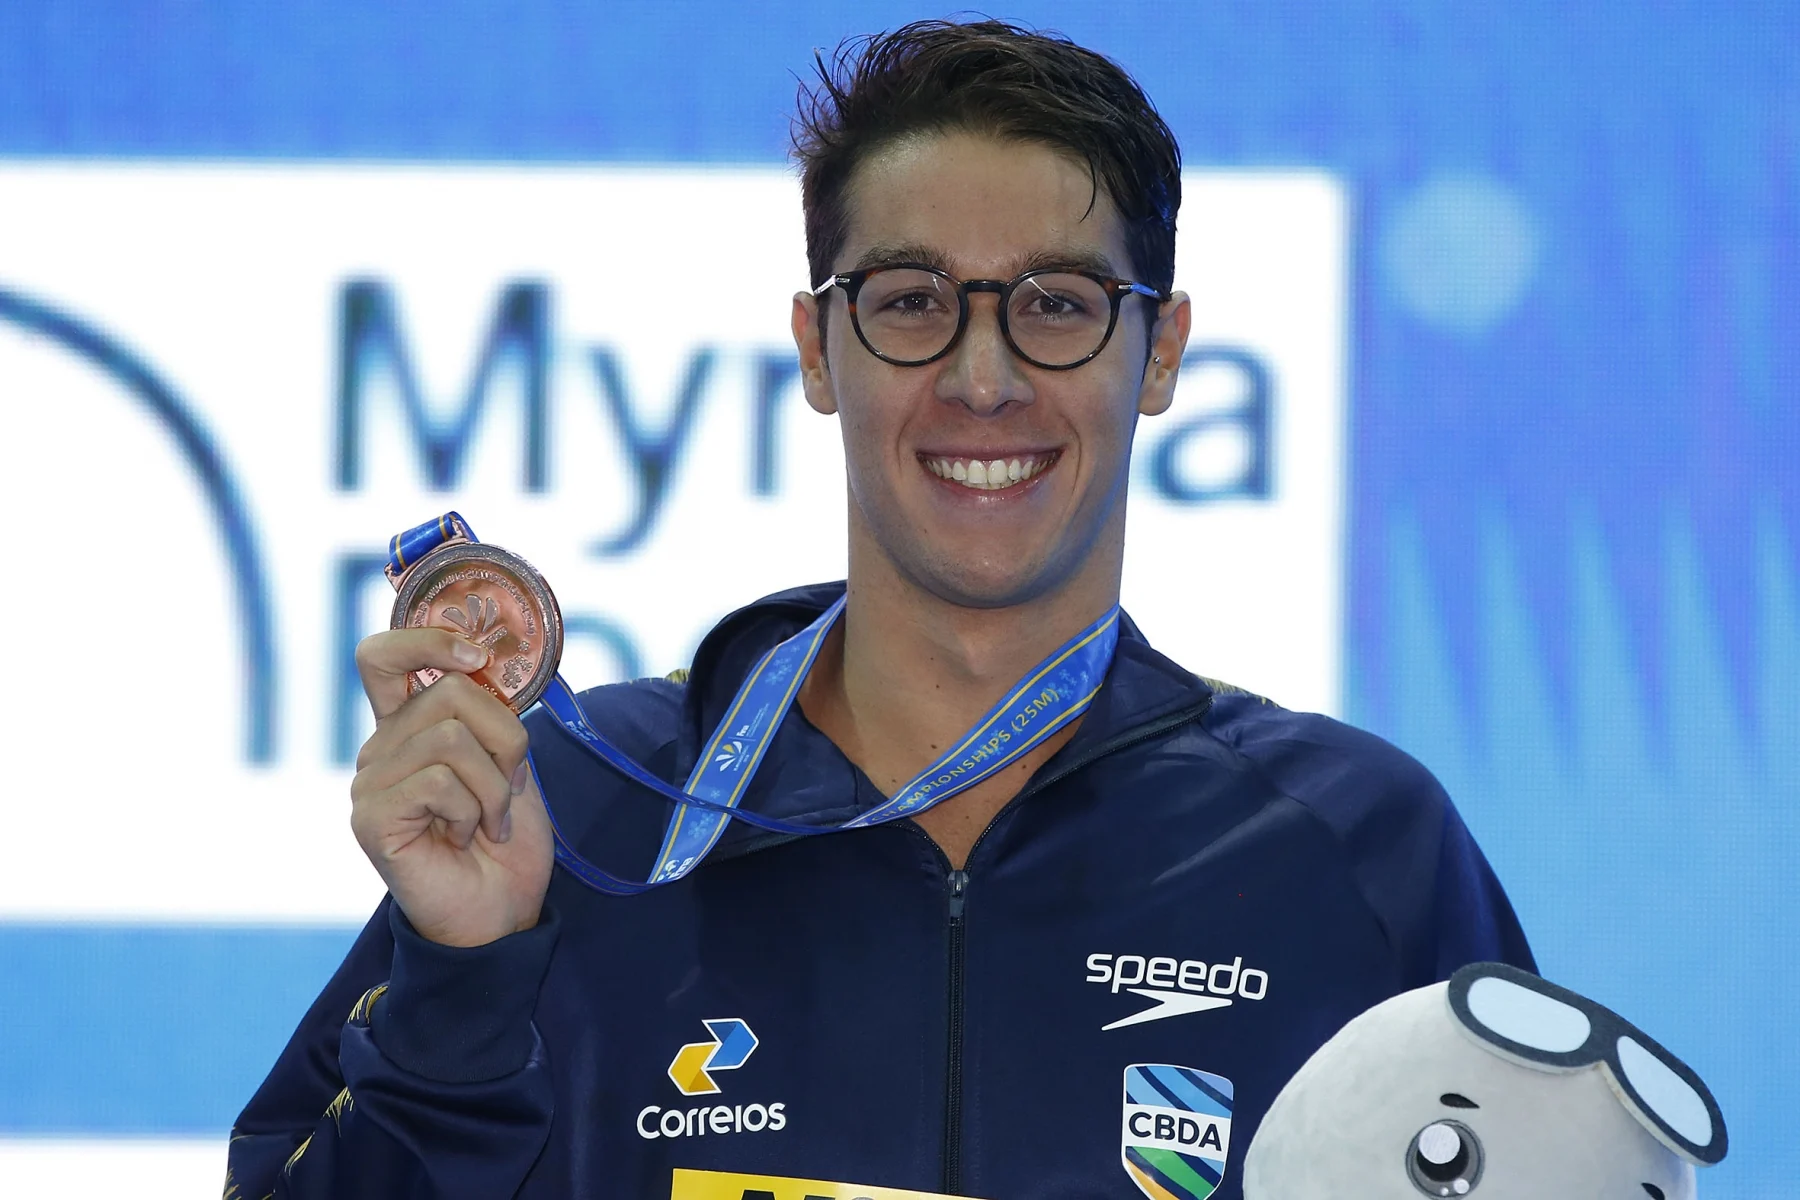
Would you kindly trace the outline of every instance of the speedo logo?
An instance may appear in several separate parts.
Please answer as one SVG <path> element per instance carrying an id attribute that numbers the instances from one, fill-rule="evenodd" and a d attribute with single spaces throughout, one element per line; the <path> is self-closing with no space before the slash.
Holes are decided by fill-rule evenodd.
<path id="1" fill-rule="evenodd" d="M 1088 956 L 1086 983 L 1108 985 L 1115 995 L 1122 990 L 1157 1002 L 1148 1008 L 1103 1026 L 1102 1031 L 1229 1006 L 1237 999 L 1259 1001 L 1266 996 L 1270 978 L 1266 971 L 1244 967 L 1241 955 L 1230 961 L 1210 964 L 1201 961 L 1125 954 L 1096 953 Z"/>
<path id="2" fill-rule="evenodd" d="M 785 1102 L 705 1105 L 684 1109 L 647 1105 L 637 1115 L 636 1130 L 645 1139 L 672 1138 L 784 1129 L 786 1123 Z M 711 1073 L 734 1070 L 743 1066 L 760 1044 L 754 1032 L 739 1018 L 704 1020 L 710 1040 L 687 1044 L 678 1051 L 666 1074 L 684 1096 L 715 1095 L 723 1090 Z"/>

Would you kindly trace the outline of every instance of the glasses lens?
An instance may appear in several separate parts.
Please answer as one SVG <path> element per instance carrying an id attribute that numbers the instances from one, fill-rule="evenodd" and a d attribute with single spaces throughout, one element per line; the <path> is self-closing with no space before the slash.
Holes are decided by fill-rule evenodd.
<path id="1" fill-rule="evenodd" d="M 1629 1036 L 1621 1036 L 1617 1044 L 1618 1060 L 1628 1083 L 1640 1103 L 1691 1145 L 1705 1149 L 1713 1140 L 1713 1123 L 1705 1101 L 1691 1085 L 1658 1057 Z"/>
<path id="2" fill-rule="evenodd" d="M 1489 976 L 1475 980 L 1468 989 L 1467 1002 L 1470 1014 L 1488 1031 L 1518 1045 L 1547 1053 L 1568 1054 L 1585 1046 L 1593 1030 L 1588 1017 L 1573 1006 L 1505 979 Z"/>
<path id="3" fill-rule="evenodd" d="M 1045 366 L 1063 366 L 1080 362 L 1098 350 L 1106 339 L 1112 316 L 1111 300 L 1105 288 L 1094 280 L 1077 274 L 1045 273 L 1032 275 L 1020 281 L 1014 289 L 1008 307 L 1008 324 L 1014 343 L 1027 358 Z"/>
<path id="4" fill-rule="evenodd" d="M 867 277 L 856 298 L 855 319 L 864 338 L 879 355 L 901 362 L 922 362 L 942 352 L 955 336 L 959 320 L 959 307 L 955 286 L 947 279 L 928 271 L 910 268 L 880 270 Z"/>

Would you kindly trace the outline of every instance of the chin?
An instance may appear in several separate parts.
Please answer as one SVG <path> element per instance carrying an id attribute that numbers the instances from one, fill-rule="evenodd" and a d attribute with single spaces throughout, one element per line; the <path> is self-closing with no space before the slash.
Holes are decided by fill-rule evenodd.
<path id="1" fill-rule="evenodd" d="M 986 528 L 971 528 L 963 522 L 944 522 L 936 512 L 905 512 L 900 505 L 882 506 L 873 514 L 856 502 L 853 488 L 851 515 L 852 563 L 859 543 L 872 558 L 885 560 L 887 569 L 919 591 L 947 604 L 973 609 L 1001 609 L 1029 604 L 1058 592 L 1100 565 L 1092 561 L 1097 550 L 1104 555 L 1107 520 L 1077 519 L 1049 528 L 1043 519 L 981 522 Z"/>
<path id="2" fill-rule="evenodd" d="M 927 591 L 944 601 L 962 607 L 981 609 L 1007 608 L 1028 603 L 1054 590 L 1064 580 L 1047 564 L 1038 564 L 1038 569 L 1020 569 L 1020 564 L 1010 564 L 1004 569 L 970 569 L 965 562 L 945 563 L 919 564 L 908 573 Z"/>

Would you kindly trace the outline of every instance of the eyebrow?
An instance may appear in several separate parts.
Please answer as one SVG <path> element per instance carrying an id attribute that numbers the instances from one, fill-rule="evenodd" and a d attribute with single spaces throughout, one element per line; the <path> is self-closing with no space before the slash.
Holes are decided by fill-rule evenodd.
<path id="1" fill-rule="evenodd" d="M 928 246 L 918 243 L 878 243 L 864 251 L 853 265 L 853 269 L 862 269 L 891 266 L 908 263 L 920 264 L 948 272 L 948 256 Z"/>
<path id="2" fill-rule="evenodd" d="M 1107 255 L 1092 250 L 1066 247 L 1040 249 L 1014 260 L 1010 265 L 1012 277 L 1036 269 L 1059 268 L 1088 272 L 1114 278 L 1120 273 Z M 924 265 L 954 275 L 949 256 L 936 248 L 920 243 L 893 243 L 872 245 L 858 257 L 852 269 L 864 269 L 910 263 Z"/>
<path id="3" fill-rule="evenodd" d="M 1472 1109 L 1480 1108 L 1477 1103 L 1463 1095 L 1456 1093 L 1446 1093 L 1440 1096 L 1440 1103 L 1448 1107 Z"/>

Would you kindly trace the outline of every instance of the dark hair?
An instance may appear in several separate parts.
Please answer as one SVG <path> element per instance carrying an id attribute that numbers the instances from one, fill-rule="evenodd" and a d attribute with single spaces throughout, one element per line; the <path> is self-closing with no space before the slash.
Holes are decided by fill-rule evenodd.
<path id="1" fill-rule="evenodd" d="M 1142 90 L 1118 64 L 1063 37 L 997 21 L 961 23 L 933 19 L 842 43 L 829 61 L 816 53 L 818 85 L 801 87 L 793 136 L 794 154 L 801 167 L 806 244 L 813 285 L 828 279 L 847 235 L 846 189 L 862 159 L 902 136 L 924 132 L 964 131 L 1039 143 L 1086 162 L 1096 191 L 1103 186 L 1123 220 L 1128 253 L 1139 280 L 1166 292 L 1173 283 L 1175 220 L 1180 200 L 1180 152 L 1173 135 Z"/>

